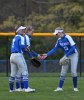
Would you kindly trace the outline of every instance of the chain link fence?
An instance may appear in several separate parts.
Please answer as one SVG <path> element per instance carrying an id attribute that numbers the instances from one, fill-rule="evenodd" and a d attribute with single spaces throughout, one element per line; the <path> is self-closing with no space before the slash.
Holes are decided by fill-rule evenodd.
<path id="1" fill-rule="evenodd" d="M 30 61 L 28 56 L 26 54 L 25 57 L 28 67 L 29 72 L 31 73 L 36 72 L 34 73 L 41 72 L 45 73 L 48 72 L 52 72 L 59 73 L 61 69 L 61 65 L 60 67 L 59 62 L 60 57 L 64 56 L 63 55 L 63 52 L 59 50 L 51 56 L 46 59 L 41 61 L 42 64 L 40 68 L 37 69 L 33 67 Z M 57 37 L 53 37 L 54 36 L 50 37 L 33 37 L 34 39 L 32 40 L 32 44 L 34 41 L 34 45 L 32 45 L 32 49 L 39 53 L 45 53 L 47 52 L 54 47 L 55 44 L 57 39 L 55 38 Z M 1 55 L 3 59 L 0 60 L 0 73 L 4 73 L 4 75 L 8 76 L 10 72 L 10 61 L 9 63 L 10 56 L 11 52 L 10 54 L 10 48 L 12 36 L 10 40 L 10 37 L 0 37 L 0 39 L 4 39 L 6 40 L 5 45 L 4 43 L 2 43 L 0 43 L 0 46 L 2 49 L 3 45 L 4 44 L 4 49 L 2 50 L 4 50 L 3 54 L 0 54 Z M 84 49 L 83 47 L 84 43 L 84 37 L 73 37 L 74 41 L 76 41 L 78 49 L 79 55 L 78 70 L 79 76 L 83 76 L 84 70 L 84 66 L 83 68 L 84 62 L 84 51 L 83 53 Z M 70 74 L 71 69 L 70 71 L 70 67 L 68 71 Z M 41 48 L 40 48 L 38 44 L 42 45 L 41 46 Z M 45 41 L 45 43 L 44 45 L 42 41 Z M 36 40 L 38 41 L 35 41 Z M 47 41 L 49 42 L 46 42 Z"/>

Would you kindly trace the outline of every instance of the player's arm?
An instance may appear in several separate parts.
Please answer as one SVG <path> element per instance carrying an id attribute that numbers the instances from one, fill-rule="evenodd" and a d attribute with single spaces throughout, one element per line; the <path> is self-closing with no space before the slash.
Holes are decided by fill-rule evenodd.
<path id="1" fill-rule="evenodd" d="M 47 54 L 47 56 L 49 56 L 55 53 L 59 47 L 60 47 L 58 43 L 57 43 L 54 48 L 50 50 Z"/>
<path id="2" fill-rule="evenodd" d="M 71 36 L 67 35 L 67 38 L 71 46 L 71 48 L 67 54 L 66 53 L 66 57 L 67 57 L 76 52 L 77 52 L 75 44 L 76 44 L 73 40 Z"/>
<path id="3" fill-rule="evenodd" d="M 38 57 L 40 55 L 38 53 L 33 50 L 31 50 L 31 52 L 34 57 Z"/>
<path id="4" fill-rule="evenodd" d="M 60 46 L 58 42 L 58 40 L 54 48 L 52 49 L 47 53 L 41 55 L 40 59 L 42 59 L 42 60 L 46 58 L 46 57 L 51 55 L 55 53 L 56 52 L 59 47 L 60 49 Z"/>
<path id="5" fill-rule="evenodd" d="M 46 57 L 51 55 L 56 52 L 56 50 L 59 48 L 57 46 L 52 49 L 47 53 L 41 55 L 40 58 L 42 60 L 46 58 Z"/>
<path id="6" fill-rule="evenodd" d="M 26 51 L 22 52 L 27 55 L 31 58 L 34 57 L 38 57 L 39 55 L 39 54 L 32 50 L 30 51 L 28 51 L 24 52 Z"/>
<path id="7" fill-rule="evenodd" d="M 25 51 L 30 51 L 30 40 L 28 36 L 26 35 L 24 36 L 26 48 Z"/>
<path id="8" fill-rule="evenodd" d="M 58 48 L 57 46 L 55 47 L 48 52 L 47 55 L 48 56 L 50 56 L 55 53 Z"/>
<path id="9" fill-rule="evenodd" d="M 71 48 L 67 54 L 66 53 L 66 57 L 67 57 L 76 52 L 76 48 L 74 44 L 72 47 L 71 45 Z"/>
<path id="10" fill-rule="evenodd" d="M 30 47 L 30 40 L 28 36 L 26 34 L 24 38 L 25 39 L 26 45 Z"/>
<path id="11" fill-rule="evenodd" d="M 24 51 L 25 51 L 25 50 L 27 47 L 25 44 L 24 38 L 18 37 L 18 43 L 20 47 L 21 50 Z"/>

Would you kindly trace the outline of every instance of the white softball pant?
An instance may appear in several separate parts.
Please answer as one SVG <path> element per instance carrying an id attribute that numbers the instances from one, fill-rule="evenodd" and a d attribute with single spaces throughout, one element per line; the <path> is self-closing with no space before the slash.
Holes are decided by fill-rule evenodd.
<path id="1" fill-rule="evenodd" d="M 71 67 L 71 73 L 73 77 L 76 77 L 77 75 L 77 70 L 78 58 L 78 52 L 77 52 L 73 54 L 68 57 L 70 59 Z M 69 65 L 65 65 L 63 66 L 62 67 L 61 72 L 61 76 L 65 76 L 67 72 Z"/>
<path id="2" fill-rule="evenodd" d="M 28 75 L 28 71 L 26 62 L 22 53 L 12 53 L 10 57 L 11 71 L 10 77 L 11 76 L 15 77 L 17 74 L 18 73 L 21 75 Z"/>

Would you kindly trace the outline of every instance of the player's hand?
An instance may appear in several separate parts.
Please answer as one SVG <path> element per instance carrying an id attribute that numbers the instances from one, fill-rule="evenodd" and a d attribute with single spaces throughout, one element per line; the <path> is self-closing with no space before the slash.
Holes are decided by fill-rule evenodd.
<path id="1" fill-rule="evenodd" d="M 40 54 L 40 59 L 43 60 L 47 57 L 47 54 Z"/>
<path id="2" fill-rule="evenodd" d="M 37 57 L 40 61 L 41 59 L 41 55 L 39 53 Z"/>
<path id="3" fill-rule="evenodd" d="M 30 47 L 28 45 L 25 49 L 25 51 L 30 51 Z"/>
<path id="4" fill-rule="evenodd" d="M 59 62 L 61 66 L 62 65 L 69 65 L 70 61 L 70 59 L 69 59 L 65 56 L 61 58 Z"/>

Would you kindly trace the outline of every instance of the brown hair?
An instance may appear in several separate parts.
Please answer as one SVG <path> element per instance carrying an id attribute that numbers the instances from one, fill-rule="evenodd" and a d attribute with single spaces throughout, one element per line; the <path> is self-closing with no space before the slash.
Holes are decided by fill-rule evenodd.
<path id="1" fill-rule="evenodd" d="M 33 28 L 32 26 L 27 26 L 25 32 L 31 31 Z"/>
<path id="2" fill-rule="evenodd" d="M 59 27 L 57 27 L 56 30 L 65 30 L 63 28 Z"/>
<path id="3" fill-rule="evenodd" d="M 17 34 L 16 31 L 20 26 L 15 26 L 15 34 Z"/>

